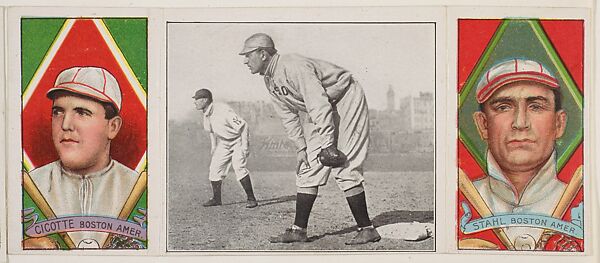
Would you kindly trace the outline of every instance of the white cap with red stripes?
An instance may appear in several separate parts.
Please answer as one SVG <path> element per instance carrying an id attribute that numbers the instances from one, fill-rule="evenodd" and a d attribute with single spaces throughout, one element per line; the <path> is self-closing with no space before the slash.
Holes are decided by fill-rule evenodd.
<path id="1" fill-rule="evenodd" d="M 483 103 L 491 97 L 496 90 L 505 85 L 519 81 L 531 81 L 543 84 L 549 88 L 553 89 L 557 89 L 560 87 L 558 81 L 550 71 L 540 63 L 535 61 L 515 58 L 495 65 L 486 72 L 482 77 L 477 86 L 476 95 L 477 100 L 479 103 Z"/>
<path id="2" fill-rule="evenodd" d="M 112 103 L 119 112 L 121 108 L 122 96 L 120 88 L 116 79 L 110 72 L 103 68 L 95 67 L 72 67 L 61 72 L 56 79 L 54 87 L 49 90 L 46 94 L 49 98 L 52 92 L 59 90 L 63 90 L 81 95 L 104 102 Z"/>

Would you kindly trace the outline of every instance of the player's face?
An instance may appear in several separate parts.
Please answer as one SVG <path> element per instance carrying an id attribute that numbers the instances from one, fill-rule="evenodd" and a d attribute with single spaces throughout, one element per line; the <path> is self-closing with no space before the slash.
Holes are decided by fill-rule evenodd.
<path id="1" fill-rule="evenodd" d="M 262 50 L 259 49 L 245 54 L 244 63 L 249 69 L 252 75 L 253 74 L 260 73 L 260 75 L 264 75 L 267 65 L 265 58 L 265 57 Z"/>
<path id="2" fill-rule="evenodd" d="M 208 98 L 199 98 L 194 101 L 196 109 L 199 110 L 204 110 L 210 103 Z"/>
<path id="3" fill-rule="evenodd" d="M 62 164 L 67 170 L 75 172 L 79 174 L 85 174 L 100 170 L 106 166 L 109 160 L 110 140 L 116 136 L 121 125 L 121 119 L 117 116 L 110 120 L 105 119 L 105 110 L 101 104 L 95 101 L 83 98 L 72 96 L 59 96 L 53 100 L 52 115 L 52 135 L 54 146 L 57 151 Z"/>
<path id="4" fill-rule="evenodd" d="M 541 84 L 533 82 L 516 82 L 505 86 L 496 91 L 491 98 L 484 103 L 483 112 L 476 112 L 474 116 L 478 129 L 482 138 L 487 141 L 489 150 L 504 171 L 525 172 L 541 168 L 551 155 L 554 149 L 555 141 L 563 135 L 566 123 L 566 113 L 561 110 L 555 112 L 554 95 L 550 89 Z"/>

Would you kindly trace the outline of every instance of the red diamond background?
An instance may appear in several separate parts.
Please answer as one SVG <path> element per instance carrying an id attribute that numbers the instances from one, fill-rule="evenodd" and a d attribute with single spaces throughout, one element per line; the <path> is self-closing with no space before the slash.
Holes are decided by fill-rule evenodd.
<path id="1" fill-rule="evenodd" d="M 46 96 L 47 90 L 53 87 L 55 79 L 62 70 L 76 66 L 93 66 L 105 68 L 113 74 L 119 83 L 122 94 L 122 109 L 120 114 L 124 121 L 123 126 L 111 145 L 111 157 L 134 170 L 147 150 L 147 117 L 146 110 L 126 77 L 126 75 L 92 20 L 88 19 L 77 19 L 69 32 L 54 57 L 45 59 L 51 59 L 49 66 L 44 72 L 37 72 L 43 74 L 38 84 L 34 87 L 29 87 L 35 89 L 22 112 L 22 142 L 23 149 L 29 157 L 34 168 L 56 160 L 58 156 L 51 141 L 51 110 L 52 102 Z"/>

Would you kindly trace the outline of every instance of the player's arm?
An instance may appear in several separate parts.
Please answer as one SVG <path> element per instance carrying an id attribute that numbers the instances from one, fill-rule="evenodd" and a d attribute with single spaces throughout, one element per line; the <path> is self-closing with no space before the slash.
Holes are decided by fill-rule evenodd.
<path id="1" fill-rule="evenodd" d="M 304 150 L 306 149 L 306 144 L 298 111 L 289 107 L 277 98 L 272 96 L 272 100 L 274 104 L 274 108 L 276 112 L 280 117 L 289 139 L 293 141 L 296 147 L 297 151 Z"/>
<path id="2" fill-rule="evenodd" d="M 286 105 L 281 101 L 277 98 L 273 96 L 272 98 L 275 106 L 275 110 L 281 118 L 284 127 L 287 133 L 289 138 L 293 141 L 296 147 L 297 151 L 297 155 L 296 174 L 299 174 L 302 166 L 304 164 L 306 168 L 310 168 L 306 151 L 307 147 L 303 133 L 299 115 L 297 110 L 292 109 Z"/>
<path id="3" fill-rule="evenodd" d="M 216 148 L 216 138 L 213 131 L 211 122 L 210 121 L 207 117 L 204 117 L 203 123 L 204 131 L 208 132 L 211 144 L 210 152 L 211 156 L 212 156 Z"/>
<path id="4" fill-rule="evenodd" d="M 236 131 L 240 138 L 242 150 L 243 154 L 247 156 L 249 155 L 249 130 L 247 122 L 241 117 L 232 109 L 227 110 L 227 115 L 226 119 L 227 121 L 227 126 Z"/>
<path id="5" fill-rule="evenodd" d="M 216 148 L 216 138 L 213 132 L 210 132 L 209 135 L 211 143 L 211 150 L 210 148 L 211 157 L 213 155 Z"/>
<path id="6" fill-rule="evenodd" d="M 323 149 L 332 146 L 334 141 L 335 141 L 334 134 L 335 127 L 333 121 L 333 109 L 326 92 L 322 85 L 321 81 L 317 77 L 315 73 L 315 69 L 311 64 L 298 62 L 299 63 L 292 64 L 286 67 L 286 77 L 298 90 L 302 95 L 308 114 L 310 118 L 317 128 L 321 139 L 321 148 Z"/>
<path id="7" fill-rule="evenodd" d="M 242 150 L 243 151 L 245 156 L 249 156 L 249 143 L 250 145 L 249 138 L 249 128 L 246 122 L 244 124 L 241 128 L 240 134 Z"/>

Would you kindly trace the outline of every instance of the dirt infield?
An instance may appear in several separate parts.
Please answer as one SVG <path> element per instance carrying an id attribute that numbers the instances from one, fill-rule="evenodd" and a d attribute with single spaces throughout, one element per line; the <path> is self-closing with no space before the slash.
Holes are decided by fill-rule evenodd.
<path id="1" fill-rule="evenodd" d="M 267 237 L 278 234 L 293 223 L 295 207 L 295 180 L 293 172 L 255 172 L 251 174 L 259 206 L 253 209 L 245 209 L 245 194 L 232 173 L 223 182 L 223 206 L 206 208 L 200 205 L 212 195 L 206 172 L 194 173 L 184 167 L 170 168 L 168 178 L 168 239 L 167 247 L 168 251 L 193 250 L 205 251 L 242 250 L 296 250 L 434 250 L 434 237 L 418 242 L 413 242 L 384 238 L 380 242 L 356 246 L 347 246 L 343 243 L 355 234 L 356 226 L 343 194 L 331 177 L 326 187 L 321 187 L 309 221 L 309 237 L 311 242 L 290 244 L 270 244 Z M 434 172 L 365 172 L 368 208 L 370 215 L 376 227 L 394 223 L 415 221 L 427 223 L 434 223 Z"/>

